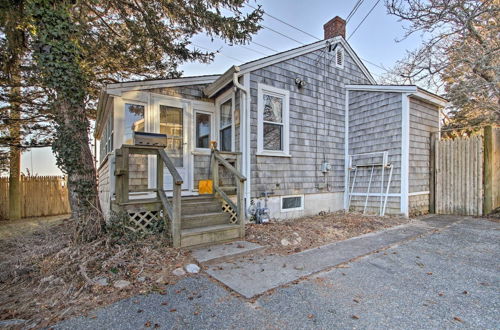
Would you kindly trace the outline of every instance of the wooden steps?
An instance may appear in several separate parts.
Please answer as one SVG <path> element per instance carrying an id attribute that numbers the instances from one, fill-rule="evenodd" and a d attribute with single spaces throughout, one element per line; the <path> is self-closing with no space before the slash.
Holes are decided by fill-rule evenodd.
<path id="1" fill-rule="evenodd" d="M 239 230 L 240 226 L 236 224 L 220 224 L 216 225 L 195 228 L 185 229 L 181 230 L 181 247 L 186 247 L 206 245 L 225 242 L 234 239 L 239 238 Z"/>
<path id="2" fill-rule="evenodd" d="M 201 196 L 183 197 L 181 201 L 181 247 L 186 247 L 215 244 L 228 241 L 234 239 L 239 238 L 239 225 L 230 224 L 230 214 L 222 211 L 222 202 L 213 195 L 199 195 Z"/>

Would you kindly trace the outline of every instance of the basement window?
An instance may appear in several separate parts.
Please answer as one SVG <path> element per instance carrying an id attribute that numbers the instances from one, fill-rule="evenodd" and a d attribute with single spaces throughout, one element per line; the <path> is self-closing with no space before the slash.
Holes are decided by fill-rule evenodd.
<path id="1" fill-rule="evenodd" d="M 304 196 L 302 195 L 299 195 L 295 196 L 285 196 L 281 197 L 281 212 L 286 212 L 290 211 L 303 210 L 304 208 Z"/>

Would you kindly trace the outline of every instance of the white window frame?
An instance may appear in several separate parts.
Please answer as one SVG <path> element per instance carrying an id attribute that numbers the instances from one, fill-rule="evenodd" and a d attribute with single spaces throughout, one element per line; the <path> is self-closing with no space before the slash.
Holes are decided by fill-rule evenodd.
<path id="1" fill-rule="evenodd" d="M 235 122 L 234 118 L 235 102 L 235 95 L 232 90 L 228 90 L 219 97 L 216 102 L 216 133 L 216 140 L 218 144 L 217 149 L 221 150 L 220 131 L 230 126 L 231 126 L 231 148 L 230 152 L 235 152 Z M 220 127 L 221 105 L 225 103 L 231 99 L 231 116 L 232 120 L 230 125 L 228 125 L 223 128 Z"/>
<path id="2" fill-rule="evenodd" d="M 123 99 L 123 125 L 126 125 L 125 124 L 126 112 L 126 104 L 139 105 L 144 107 L 144 131 L 149 133 L 150 129 L 150 122 L 148 119 L 149 114 L 148 103 L 141 101 L 130 99 Z M 122 144 L 126 143 L 125 142 L 125 127 L 123 126 L 122 139 Z"/>
<path id="3" fill-rule="evenodd" d="M 198 108 L 194 107 L 193 112 L 194 113 L 193 118 L 193 149 L 195 153 L 205 154 L 209 154 L 210 152 L 210 141 L 213 141 L 216 134 L 215 131 L 215 115 L 213 111 L 197 109 Z M 196 127 L 196 115 L 199 114 L 206 114 L 210 116 L 210 128 L 209 143 L 209 147 L 207 148 L 201 148 L 197 147 L 196 142 L 197 144 Z"/>
<path id="4" fill-rule="evenodd" d="M 282 213 L 285 212 L 295 211 L 304 210 L 304 195 L 288 195 L 286 196 L 281 196 L 280 199 L 280 210 Z M 290 198 L 297 198 L 295 197 L 300 197 L 301 201 L 301 206 L 296 208 L 293 208 L 283 209 L 283 199 Z"/>
<path id="5" fill-rule="evenodd" d="M 344 68 L 345 58 L 345 52 L 344 48 L 339 45 L 337 45 L 337 47 L 335 51 L 335 57 L 334 61 L 335 63 L 335 67 L 342 69 Z M 339 51 L 341 55 L 341 63 L 339 66 L 337 59 L 338 55 Z"/>
<path id="6" fill-rule="evenodd" d="M 259 83 L 258 86 L 258 103 L 257 101 L 258 112 L 257 123 L 258 121 L 257 148 L 257 155 L 262 156 L 291 157 L 289 151 L 289 108 L 290 104 L 289 97 L 289 91 L 287 90 L 274 87 Z M 264 147 L 264 108 L 263 95 L 265 94 L 283 98 L 282 119 L 282 146 L 283 150 L 265 150 Z M 278 124 L 277 122 L 272 124 Z"/>

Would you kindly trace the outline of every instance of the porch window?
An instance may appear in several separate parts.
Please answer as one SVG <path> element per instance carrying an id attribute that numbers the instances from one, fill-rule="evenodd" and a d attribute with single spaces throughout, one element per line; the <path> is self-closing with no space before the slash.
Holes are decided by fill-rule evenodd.
<path id="1" fill-rule="evenodd" d="M 107 155 L 109 153 L 113 151 L 113 133 L 114 135 L 113 126 L 113 111 L 111 111 L 110 115 L 109 115 L 104 127 L 102 135 L 100 142 L 100 162 L 102 162 Z"/>
<path id="2" fill-rule="evenodd" d="M 211 139 L 211 115 L 207 113 L 196 112 L 195 117 L 195 124 L 196 134 L 195 139 L 196 143 L 195 148 L 209 148 L 209 144 Z"/>
<path id="3" fill-rule="evenodd" d="M 220 105 L 220 122 L 219 135 L 220 145 L 219 149 L 222 151 L 232 151 L 232 124 L 233 120 L 232 115 L 232 99 L 229 99 Z"/>
<path id="4" fill-rule="evenodd" d="M 144 114 L 145 106 L 138 104 L 125 103 L 124 138 L 124 144 L 133 144 L 133 132 L 144 132 Z"/>
<path id="5" fill-rule="evenodd" d="M 183 167 L 184 146 L 183 129 L 183 109 L 164 105 L 160 105 L 160 133 L 167 135 L 166 151 L 176 167 Z"/>
<path id="6" fill-rule="evenodd" d="M 273 156 L 289 156 L 289 128 L 288 119 L 289 97 L 289 92 L 284 90 L 260 84 L 258 86 L 258 154 Z"/>

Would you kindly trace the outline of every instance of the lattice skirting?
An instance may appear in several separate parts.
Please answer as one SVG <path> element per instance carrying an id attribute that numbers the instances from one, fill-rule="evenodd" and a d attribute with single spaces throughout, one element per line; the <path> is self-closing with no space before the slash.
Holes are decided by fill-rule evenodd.
<path id="1" fill-rule="evenodd" d="M 161 211 L 152 211 L 144 210 L 140 211 L 128 212 L 130 223 L 134 231 L 147 232 L 153 232 L 160 225 L 162 220 L 162 216 Z"/>
<path id="2" fill-rule="evenodd" d="M 235 223 L 237 223 L 238 219 L 236 211 L 234 210 L 233 209 L 227 202 L 223 201 L 222 208 L 223 211 L 229 213 L 230 215 L 230 222 L 234 224 Z"/>

